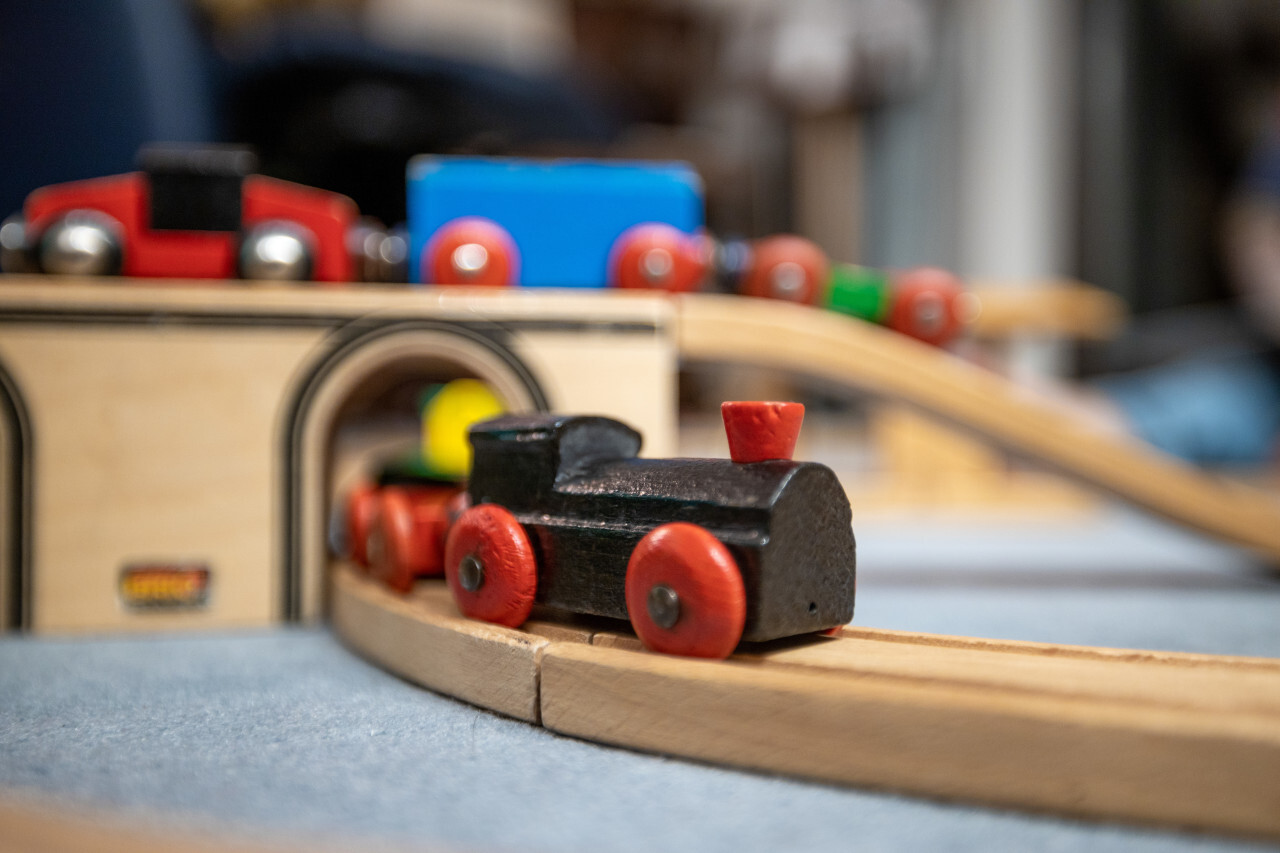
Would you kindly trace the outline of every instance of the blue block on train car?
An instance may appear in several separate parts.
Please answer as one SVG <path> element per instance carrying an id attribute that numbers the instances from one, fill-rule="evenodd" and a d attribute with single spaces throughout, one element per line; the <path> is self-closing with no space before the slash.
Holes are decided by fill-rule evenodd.
<path id="1" fill-rule="evenodd" d="M 422 256 L 433 234 L 448 223 L 463 217 L 480 217 L 496 223 L 509 234 L 518 255 L 516 283 L 531 287 L 599 288 L 606 285 L 609 254 L 615 240 L 630 227 L 642 223 L 665 223 L 691 235 L 704 225 L 702 182 L 691 166 L 681 163 L 643 163 L 630 161 L 538 160 L 423 155 L 413 159 L 408 166 L 407 193 L 411 281 L 433 278 Z"/>

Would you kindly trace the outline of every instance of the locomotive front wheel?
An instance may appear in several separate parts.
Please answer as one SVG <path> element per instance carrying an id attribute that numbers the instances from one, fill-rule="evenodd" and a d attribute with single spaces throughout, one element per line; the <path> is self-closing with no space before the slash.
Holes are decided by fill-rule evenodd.
<path id="1" fill-rule="evenodd" d="M 466 510 L 450 531 L 446 544 L 445 571 L 450 589 L 460 611 L 468 617 L 517 628 L 528 619 L 534 603 L 537 581 L 536 561 L 530 541 L 522 526 L 508 510 L 495 504 L 479 504 Z"/>
<path id="2" fill-rule="evenodd" d="M 686 656 L 722 659 L 730 655 L 742 637 L 746 614 L 745 590 L 739 569 L 728 548 L 705 529 L 689 523 L 670 523 L 654 529 L 639 542 L 629 560 L 625 583 L 625 596 L 631 623 L 645 646 L 657 652 Z"/>

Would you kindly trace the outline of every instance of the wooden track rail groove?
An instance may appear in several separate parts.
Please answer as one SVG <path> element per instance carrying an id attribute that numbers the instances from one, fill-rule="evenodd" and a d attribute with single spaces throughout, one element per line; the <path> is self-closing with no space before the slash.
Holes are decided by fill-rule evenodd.
<path id="1" fill-rule="evenodd" d="M 679 296 L 679 346 L 683 359 L 753 364 L 811 375 L 908 404 L 973 432 L 1005 448 L 1040 461 L 1066 475 L 1174 521 L 1228 541 L 1254 548 L 1274 563 L 1280 564 L 1280 503 L 1274 496 L 1234 481 L 1201 473 L 1138 442 L 1091 428 L 1076 417 L 995 374 L 962 361 L 942 351 L 867 323 L 793 304 L 704 294 Z"/>
<path id="2" fill-rule="evenodd" d="M 848 628 L 838 636 L 748 650 L 720 663 L 645 653 L 632 635 L 536 621 L 518 631 L 472 622 L 459 617 L 442 582 L 425 582 L 404 599 L 342 565 L 333 572 L 334 626 L 346 643 L 378 664 L 424 686 L 565 734 L 646 751 L 836 783 L 879 788 L 1036 811 L 1280 838 L 1280 660 L 1073 647 Z"/>

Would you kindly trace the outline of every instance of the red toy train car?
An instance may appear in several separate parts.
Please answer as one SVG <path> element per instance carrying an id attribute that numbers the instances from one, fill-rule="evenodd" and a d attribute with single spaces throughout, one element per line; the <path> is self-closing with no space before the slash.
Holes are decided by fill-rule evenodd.
<path id="1" fill-rule="evenodd" d="M 835 473 L 821 464 L 774 458 L 751 461 L 637 458 L 641 436 L 622 423 L 602 417 L 504 416 L 472 427 L 475 462 L 468 490 L 471 504 L 448 533 L 445 573 L 460 610 L 473 618 L 514 626 L 524 623 L 535 603 L 563 610 L 629 620 L 648 648 L 668 653 L 716 658 L 728 656 L 740 641 L 763 641 L 825 630 L 848 623 L 853 613 L 856 555 L 849 503 Z M 747 404 L 746 421 L 774 421 L 777 404 Z"/>
<path id="2" fill-rule="evenodd" d="M 354 202 L 341 195 L 255 174 L 256 158 L 248 149 L 228 147 L 174 148 L 156 147 L 140 153 L 142 171 L 49 186 L 29 194 L 21 218 L 5 225 L 20 230 L 22 246 L 6 240 L 5 271 L 20 271 L 23 266 L 48 273 L 198 279 L 244 278 L 338 283 L 364 279 L 382 245 L 378 234 L 367 240 Z"/>

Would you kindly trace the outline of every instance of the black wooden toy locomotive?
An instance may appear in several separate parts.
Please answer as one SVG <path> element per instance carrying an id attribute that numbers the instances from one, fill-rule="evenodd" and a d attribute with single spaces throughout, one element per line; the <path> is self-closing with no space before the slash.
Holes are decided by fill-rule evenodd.
<path id="1" fill-rule="evenodd" d="M 620 422 L 598 416 L 503 416 L 471 428 L 474 462 L 469 491 L 472 504 L 449 532 L 445 561 L 446 576 L 461 611 L 472 618 L 514 626 L 524 623 L 535 602 L 562 610 L 629 620 L 646 647 L 668 653 L 723 659 L 742 641 L 763 641 L 829 629 L 848 623 L 853 613 L 856 557 L 849 502 L 834 472 L 819 463 L 790 461 L 747 435 L 748 450 L 734 449 L 734 459 L 639 459 L 640 434 Z M 778 431 L 778 407 L 797 404 L 745 403 L 735 418 L 767 434 Z"/>

